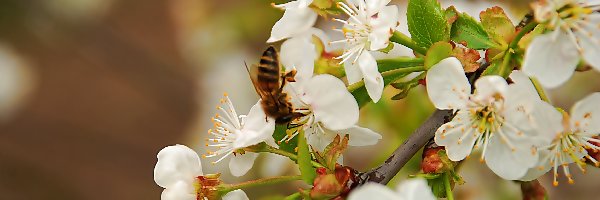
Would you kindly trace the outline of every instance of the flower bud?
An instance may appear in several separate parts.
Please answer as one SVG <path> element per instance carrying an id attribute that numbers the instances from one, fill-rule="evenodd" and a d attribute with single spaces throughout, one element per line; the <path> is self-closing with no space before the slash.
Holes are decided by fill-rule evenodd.
<path id="1" fill-rule="evenodd" d="M 423 173 L 429 174 L 433 173 L 438 174 L 446 172 L 453 169 L 456 164 L 448 158 L 444 147 L 438 146 L 434 143 L 427 145 L 424 149 L 422 158 L 421 167 Z"/>
<path id="2" fill-rule="evenodd" d="M 356 186 L 356 177 L 357 171 L 349 167 L 337 165 L 334 172 L 331 174 L 327 174 L 327 170 L 324 168 L 317 168 L 317 174 L 318 174 L 313 183 L 313 187 L 310 192 L 310 197 L 315 200 L 336 199 L 344 199 L 348 194 L 352 188 Z"/>

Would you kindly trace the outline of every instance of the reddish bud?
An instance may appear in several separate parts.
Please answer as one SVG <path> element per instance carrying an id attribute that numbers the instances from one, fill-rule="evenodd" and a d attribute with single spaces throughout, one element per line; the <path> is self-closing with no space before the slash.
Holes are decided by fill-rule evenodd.
<path id="1" fill-rule="evenodd" d="M 546 198 L 546 191 L 544 187 L 540 184 L 538 180 L 532 180 L 534 181 L 526 182 L 522 182 L 521 185 L 521 189 L 523 196 L 523 200 L 545 200 Z"/>
<path id="2" fill-rule="evenodd" d="M 334 172 L 331 174 L 326 174 L 327 170 L 324 168 L 318 168 L 317 171 L 318 176 L 315 179 L 313 183 L 313 187 L 310 192 L 310 197 L 315 200 L 328 199 L 344 199 L 348 194 L 352 188 L 356 186 L 356 180 L 357 171 L 349 167 L 337 165 Z"/>
<path id="3" fill-rule="evenodd" d="M 444 147 L 436 147 L 434 148 L 426 148 L 424 151 L 422 160 L 421 165 L 421 169 L 422 169 L 424 173 L 443 173 L 444 171 L 444 165 L 438 153 L 440 150 L 444 150 Z"/>

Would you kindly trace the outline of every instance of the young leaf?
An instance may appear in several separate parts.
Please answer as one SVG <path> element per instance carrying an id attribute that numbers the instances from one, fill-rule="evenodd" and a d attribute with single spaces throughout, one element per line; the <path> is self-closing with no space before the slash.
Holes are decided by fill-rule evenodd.
<path id="1" fill-rule="evenodd" d="M 453 50 L 452 45 L 447 42 L 437 42 L 431 46 L 427 52 L 424 63 L 425 69 L 429 69 L 440 61 L 453 55 Z"/>
<path id="2" fill-rule="evenodd" d="M 407 11 L 408 27 L 412 38 L 419 46 L 427 48 L 436 42 L 441 41 L 448 41 L 450 37 L 450 31 L 448 28 L 447 21 L 443 10 L 437 0 L 409 0 Z"/>
<path id="3" fill-rule="evenodd" d="M 295 137 L 298 138 L 298 163 L 299 169 L 301 173 L 302 180 L 304 180 L 307 184 L 312 185 L 314 180 L 316 176 L 316 171 L 311 162 L 312 158 L 303 130 L 299 130 L 299 134 Z"/>
<path id="4" fill-rule="evenodd" d="M 481 12 L 480 15 L 481 22 L 485 30 L 497 43 L 507 45 L 512 39 L 516 35 L 515 27 L 512 22 L 505 13 L 501 7 L 495 6 L 496 7 L 489 8 Z"/>
<path id="5" fill-rule="evenodd" d="M 454 23 L 451 30 L 451 36 L 452 40 L 463 45 L 468 47 L 472 49 L 486 49 L 495 46 L 495 44 L 490 38 L 485 30 L 484 30 L 482 25 L 469 15 L 465 13 L 460 13 L 457 20 Z"/>

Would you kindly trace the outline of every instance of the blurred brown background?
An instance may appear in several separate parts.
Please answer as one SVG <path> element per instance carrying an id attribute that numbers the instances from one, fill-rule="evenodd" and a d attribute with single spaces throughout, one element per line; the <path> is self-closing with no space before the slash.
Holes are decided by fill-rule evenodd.
<path id="1" fill-rule="evenodd" d="M 210 125 L 209 120 L 222 93 L 228 92 L 241 113 L 246 112 L 257 99 L 243 66 L 244 61 L 255 62 L 258 55 L 265 46 L 271 27 L 283 13 L 270 7 L 271 1 L 199 0 L 1 0 L 0 5 L 0 199 L 92 199 L 159 199 L 162 189 L 155 185 L 152 174 L 157 152 L 165 146 L 182 143 L 203 152 L 202 139 Z M 415 90 L 408 99 L 396 102 L 387 100 L 377 104 L 368 105 L 362 112 L 362 124 L 382 133 L 385 141 L 374 147 L 352 148 L 345 158 L 347 164 L 361 170 L 378 165 L 416 127 L 428 116 L 432 109 L 422 88 Z M 579 73 L 567 86 L 553 92 L 554 102 L 566 108 L 589 92 L 600 90 L 597 72 Z M 462 192 L 466 200 L 475 190 L 475 199 L 492 198 L 477 195 L 483 184 L 488 190 L 514 191 L 516 184 L 499 180 L 486 168 L 477 163 L 466 166 L 477 175 L 465 175 L 470 179 Z M 591 181 L 598 172 L 591 170 L 590 175 L 576 179 L 578 183 L 572 186 L 565 184 L 552 192 L 559 199 L 567 196 L 584 199 L 598 187 L 598 182 Z M 275 171 L 282 173 L 293 173 L 288 160 L 262 157 L 254 170 L 242 179 L 249 179 L 269 175 Z M 458 9 L 470 9 L 474 16 L 493 1 L 461 1 Z M 241 179 L 231 179 L 224 162 L 213 167 L 203 160 L 205 172 L 222 172 L 227 181 L 233 183 Z M 512 9 L 517 17 L 526 13 L 527 1 L 505 1 L 505 8 Z M 273 188 L 256 188 L 247 191 L 251 198 L 273 193 Z M 417 162 L 413 161 L 399 177 L 403 178 L 417 170 Z M 404 14 L 406 1 L 396 1 Z M 492 199 L 514 199 L 516 195 L 500 196 Z M 294 186 L 278 186 L 286 191 L 294 191 Z M 328 22 L 320 21 L 320 27 L 331 27 Z M 394 91 L 388 89 L 388 100 Z M 549 181 L 541 180 L 544 185 L 549 186 Z M 497 188 L 508 185 L 506 190 Z M 444 6 L 454 1 L 445 1 Z"/>

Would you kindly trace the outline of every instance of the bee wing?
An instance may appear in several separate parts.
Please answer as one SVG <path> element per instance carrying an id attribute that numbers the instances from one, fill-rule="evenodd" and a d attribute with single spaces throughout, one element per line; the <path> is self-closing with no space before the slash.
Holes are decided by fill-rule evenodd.
<path id="1" fill-rule="evenodd" d="M 247 63 L 244 63 L 247 71 L 255 90 L 261 99 L 265 99 L 264 98 L 269 96 L 268 92 L 266 92 L 263 90 L 262 90 L 260 86 L 257 82 L 258 66 L 256 65 L 251 65 L 250 68 L 248 67 Z"/>

